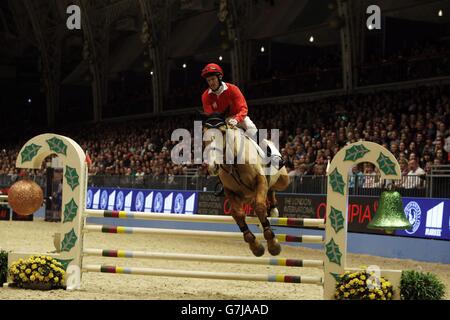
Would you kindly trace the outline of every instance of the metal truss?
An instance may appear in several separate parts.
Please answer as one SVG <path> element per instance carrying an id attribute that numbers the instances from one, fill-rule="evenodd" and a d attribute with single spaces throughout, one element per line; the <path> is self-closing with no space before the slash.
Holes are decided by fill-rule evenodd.
<path id="1" fill-rule="evenodd" d="M 250 41 L 246 38 L 245 30 L 248 30 L 248 26 L 251 20 L 252 8 L 252 0 L 221 0 L 221 12 L 225 7 L 228 14 L 226 18 L 226 22 L 228 33 L 228 38 L 232 44 L 231 59 L 233 82 L 239 85 L 246 81 L 248 81 L 250 77 L 250 65 L 251 51 Z M 219 12 L 219 20 L 221 18 Z"/>
<path id="2" fill-rule="evenodd" d="M 60 89 L 61 52 L 62 30 L 58 26 L 61 22 L 55 9 L 55 2 L 58 0 L 44 1 L 38 1 L 22 0 L 22 3 L 25 8 L 28 18 L 31 23 L 35 41 L 40 53 L 42 79 L 45 86 L 47 110 L 47 119 L 48 125 L 53 125 L 55 121 L 55 117 L 59 105 L 60 97 Z"/>
<path id="3" fill-rule="evenodd" d="M 343 88 L 350 93 L 357 86 L 358 80 L 358 66 L 361 62 L 363 50 L 363 32 L 365 24 L 363 21 L 365 10 L 359 0 L 337 0 L 337 4 L 339 16 L 344 20 L 344 24 L 340 31 L 341 35 L 342 60 L 343 64 Z"/>
<path id="4" fill-rule="evenodd" d="M 102 107 L 107 103 L 108 83 L 108 66 L 111 13 L 114 11 L 114 7 L 109 6 L 112 1 L 106 0 L 75 0 L 74 3 L 80 7 L 82 14 L 82 29 L 84 37 L 84 58 L 88 64 L 92 80 L 93 102 L 93 118 L 94 122 L 100 121 L 102 117 Z"/>
<path id="5" fill-rule="evenodd" d="M 37 42 L 34 36 L 33 29 L 30 22 L 28 18 L 28 13 L 24 10 L 22 1 L 12 0 L 7 0 L 8 2 L 6 6 L 10 11 L 13 22 L 13 26 L 10 26 L 10 31 L 14 34 L 18 36 L 18 38 L 22 40 L 19 44 L 20 48 L 19 50 L 22 52 L 27 44 L 30 44 L 37 47 Z"/>
<path id="6" fill-rule="evenodd" d="M 158 113 L 163 111 L 163 106 L 165 98 L 168 92 L 168 73 L 169 75 L 167 59 L 168 55 L 167 50 L 171 26 L 171 13 L 170 11 L 171 1 L 163 0 L 139 0 L 139 3 L 144 20 L 147 24 L 149 29 L 149 37 L 148 46 L 150 57 L 154 66 L 152 82 L 153 92 L 153 112 Z"/>

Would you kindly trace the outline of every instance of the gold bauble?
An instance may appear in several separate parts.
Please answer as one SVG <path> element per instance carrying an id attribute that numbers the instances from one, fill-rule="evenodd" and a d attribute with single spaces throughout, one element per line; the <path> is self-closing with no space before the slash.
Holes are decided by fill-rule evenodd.
<path id="1" fill-rule="evenodd" d="M 40 186 L 33 181 L 29 180 L 20 180 L 12 185 L 9 189 L 8 194 L 8 202 L 13 211 L 20 215 L 29 215 L 35 212 L 42 206 L 43 202 L 43 192 Z"/>

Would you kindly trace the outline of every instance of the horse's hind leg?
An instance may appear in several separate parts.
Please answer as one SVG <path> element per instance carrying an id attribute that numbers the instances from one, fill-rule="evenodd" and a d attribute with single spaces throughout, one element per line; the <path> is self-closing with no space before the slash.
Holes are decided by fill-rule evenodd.
<path id="1" fill-rule="evenodd" d="M 279 217 L 279 213 L 277 205 L 277 201 L 275 195 L 275 191 L 271 189 L 271 190 L 268 191 L 268 196 L 267 194 L 269 206 L 267 211 L 267 215 L 271 217 Z"/>
<path id="2" fill-rule="evenodd" d="M 257 178 L 255 208 L 255 212 L 259 219 L 263 228 L 264 237 L 267 241 L 268 246 L 268 250 L 271 255 L 278 255 L 281 251 L 281 247 L 276 238 L 271 228 L 270 223 L 267 218 L 267 214 L 266 197 L 268 192 L 267 179 L 263 176 L 258 176 Z"/>
<path id="3" fill-rule="evenodd" d="M 268 192 L 268 198 L 269 204 L 268 215 L 271 217 L 279 217 L 279 212 L 277 206 L 277 201 L 275 195 L 275 191 L 282 191 L 286 189 L 289 185 L 290 184 L 290 180 L 289 176 L 288 176 L 285 168 L 283 168 L 280 174 L 280 175 L 274 185 L 272 185 L 272 186 Z"/>
<path id="4" fill-rule="evenodd" d="M 280 172 L 280 175 L 275 183 L 275 184 L 272 185 L 271 189 L 275 191 L 283 191 L 289 186 L 290 182 L 290 178 L 287 173 L 286 168 L 282 168 Z"/>
<path id="5" fill-rule="evenodd" d="M 261 256 L 264 254 L 265 250 L 264 246 L 258 241 L 254 235 L 249 229 L 247 224 L 245 220 L 245 213 L 243 209 L 243 202 L 240 197 L 230 190 L 225 188 L 224 191 L 230 202 L 231 206 L 231 213 L 233 217 L 244 236 L 244 241 L 248 243 L 250 249 L 255 256 Z"/>

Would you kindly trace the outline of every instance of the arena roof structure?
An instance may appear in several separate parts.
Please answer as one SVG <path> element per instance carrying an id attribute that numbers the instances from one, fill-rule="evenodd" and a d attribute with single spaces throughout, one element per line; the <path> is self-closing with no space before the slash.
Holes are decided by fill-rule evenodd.
<path id="1" fill-rule="evenodd" d="M 367 18 L 366 8 L 370 5 L 380 6 L 382 18 L 400 19 L 412 22 L 448 26 L 450 22 L 450 2 L 445 0 L 290 0 L 74 0 L 5 0 L 0 2 L 0 79 L 15 79 L 18 73 L 37 77 L 48 90 L 50 82 L 54 85 L 93 86 L 94 96 L 93 101 L 104 101 L 106 93 L 102 93 L 109 79 L 120 79 L 120 73 L 125 71 L 146 72 L 153 68 L 160 84 L 158 88 L 152 88 L 160 97 L 167 81 L 165 75 L 177 60 L 188 59 L 201 63 L 213 60 L 223 53 L 232 51 L 235 46 L 244 41 L 254 45 L 261 45 L 268 42 L 300 47 L 317 47 L 342 46 L 342 29 L 351 24 L 355 32 L 362 32 Z M 66 25 L 68 5 L 78 5 L 81 9 L 82 30 L 69 30 Z M 343 5 L 348 7 L 350 20 L 345 18 L 342 12 Z M 229 63 L 233 59 L 228 54 L 223 56 L 224 62 Z"/>

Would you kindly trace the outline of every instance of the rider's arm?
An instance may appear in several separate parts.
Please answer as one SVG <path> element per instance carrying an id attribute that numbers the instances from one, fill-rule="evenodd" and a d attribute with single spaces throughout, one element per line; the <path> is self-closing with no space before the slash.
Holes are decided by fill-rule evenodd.
<path id="1" fill-rule="evenodd" d="M 208 94 L 206 91 L 202 96 L 202 100 L 203 110 L 206 114 L 210 114 L 213 113 L 213 110 L 211 105 L 208 100 Z"/>
<path id="2" fill-rule="evenodd" d="M 248 109 L 246 101 L 243 95 L 240 90 L 237 86 L 233 86 L 232 90 L 230 91 L 233 109 L 234 110 L 232 110 L 235 115 L 234 117 L 238 122 L 242 122 L 245 117 L 246 117 L 248 113 Z"/>

